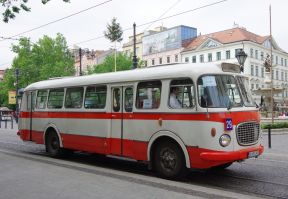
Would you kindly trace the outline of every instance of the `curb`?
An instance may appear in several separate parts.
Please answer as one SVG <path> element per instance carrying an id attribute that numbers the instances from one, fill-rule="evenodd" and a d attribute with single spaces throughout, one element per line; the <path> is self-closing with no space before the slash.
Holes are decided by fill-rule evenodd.
<path id="1" fill-rule="evenodd" d="M 271 129 L 271 134 L 288 134 L 288 128 L 281 128 L 279 129 Z M 268 134 L 268 129 L 261 129 L 262 133 L 264 134 Z"/>

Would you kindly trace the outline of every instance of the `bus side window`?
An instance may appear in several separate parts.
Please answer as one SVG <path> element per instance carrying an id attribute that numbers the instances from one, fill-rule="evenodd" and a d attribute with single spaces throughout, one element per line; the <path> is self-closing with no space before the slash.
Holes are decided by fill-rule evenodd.
<path id="1" fill-rule="evenodd" d="M 133 106 L 133 88 L 131 87 L 127 88 L 125 90 L 125 104 L 124 108 L 125 106 L 125 111 L 128 112 L 132 112 Z"/>
<path id="2" fill-rule="evenodd" d="M 86 89 L 86 91 L 84 103 L 84 108 L 89 109 L 104 109 L 106 105 L 106 98 L 107 92 L 107 88 L 108 87 L 100 85 L 102 86 L 88 86 Z"/>
<path id="3" fill-rule="evenodd" d="M 170 91 L 168 101 L 168 106 L 173 109 L 187 108 L 191 108 L 194 107 L 195 103 L 194 85 L 192 80 L 189 78 L 182 78 L 180 79 L 176 79 L 171 81 L 170 86 Z"/>
<path id="4" fill-rule="evenodd" d="M 45 109 L 46 107 L 48 93 L 47 90 L 39 90 L 37 93 L 36 104 L 36 108 L 39 109 Z"/>
<path id="5" fill-rule="evenodd" d="M 83 87 L 79 87 L 77 88 L 67 88 L 66 92 L 65 101 L 65 108 L 81 108 L 82 106 L 83 98 L 83 94 L 84 90 Z"/>
<path id="6" fill-rule="evenodd" d="M 113 88 L 113 111 L 115 112 L 119 112 L 120 110 L 120 103 L 121 97 L 120 90 L 119 88 L 115 88 L 114 90 Z"/>
<path id="7" fill-rule="evenodd" d="M 160 104 L 161 94 L 161 85 L 162 87 L 161 81 L 151 81 L 147 82 L 140 82 L 138 85 L 137 90 L 136 103 L 136 107 L 139 109 L 155 109 L 159 108 Z"/>
<path id="8" fill-rule="evenodd" d="M 50 109 L 61 109 L 63 106 L 64 93 L 64 89 L 51 89 L 49 92 L 48 103 L 47 107 Z"/>

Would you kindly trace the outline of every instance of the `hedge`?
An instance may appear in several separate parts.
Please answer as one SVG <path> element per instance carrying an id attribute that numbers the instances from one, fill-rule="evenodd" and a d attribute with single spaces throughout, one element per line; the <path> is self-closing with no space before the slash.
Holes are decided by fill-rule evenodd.
<path id="1" fill-rule="evenodd" d="M 267 124 L 262 124 L 261 127 L 263 129 L 268 129 L 268 128 L 270 125 L 272 129 L 287 128 L 288 128 L 288 123 L 286 122 L 280 122 L 282 123 Z"/>

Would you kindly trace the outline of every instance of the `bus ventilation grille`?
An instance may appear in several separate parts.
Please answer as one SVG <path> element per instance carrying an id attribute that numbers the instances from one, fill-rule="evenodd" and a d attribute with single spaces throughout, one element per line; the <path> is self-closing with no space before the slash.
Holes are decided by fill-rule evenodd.
<path id="1" fill-rule="evenodd" d="M 244 122 L 246 123 L 242 123 L 237 126 L 236 131 L 237 140 L 239 144 L 240 145 L 245 146 L 252 145 L 258 142 L 260 131 L 260 127 L 259 123 L 255 122 Z"/>

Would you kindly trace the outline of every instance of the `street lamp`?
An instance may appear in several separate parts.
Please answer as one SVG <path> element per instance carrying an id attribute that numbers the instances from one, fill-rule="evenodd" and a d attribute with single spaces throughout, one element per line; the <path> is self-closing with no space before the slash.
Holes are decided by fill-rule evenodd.
<path id="1" fill-rule="evenodd" d="M 15 84 L 16 88 L 16 116 L 15 118 L 17 124 L 18 122 L 19 111 L 18 96 L 18 91 L 19 77 L 19 70 L 17 67 L 15 70 L 14 76 L 15 74 L 16 80 Z"/>
<path id="2" fill-rule="evenodd" d="M 236 57 L 240 66 L 240 71 L 243 72 L 244 72 L 244 64 L 246 60 L 247 56 L 247 54 L 242 50 L 244 49 L 240 49 L 240 51 L 238 51 L 235 57 Z"/>

